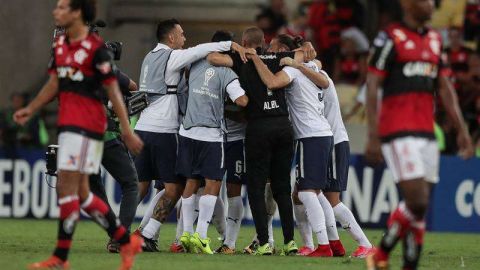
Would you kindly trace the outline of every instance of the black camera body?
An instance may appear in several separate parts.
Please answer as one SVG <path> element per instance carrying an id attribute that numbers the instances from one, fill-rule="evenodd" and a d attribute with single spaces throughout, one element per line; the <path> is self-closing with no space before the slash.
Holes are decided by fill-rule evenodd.
<path id="1" fill-rule="evenodd" d="M 114 41 L 108 41 L 104 43 L 106 44 L 105 45 L 110 52 L 112 52 L 115 62 L 121 59 L 122 49 L 123 45 L 122 42 Z"/>
<path id="2" fill-rule="evenodd" d="M 45 156 L 46 162 L 46 174 L 52 176 L 57 176 L 57 154 L 59 146 L 57 145 L 50 145 L 47 147 L 46 158 Z"/>
<path id="3" fill-rule="evenodd" d="M 137 92 L 132 92 L 130 96 L 126 97 L 125 98 L 125 102 L 128 112 L 129 116 L 132 116 L 137 114 L 144 110 L 149 104 L 147 96 L 147 93 L 143 92 Z"/>

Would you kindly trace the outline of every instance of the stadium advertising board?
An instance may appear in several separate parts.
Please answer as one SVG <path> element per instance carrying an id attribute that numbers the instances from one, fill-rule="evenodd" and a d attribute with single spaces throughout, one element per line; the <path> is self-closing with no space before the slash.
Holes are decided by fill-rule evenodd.
<path id="1" fill-rule="evenodd" d="M 0 151 L 0 218 L 56 218 L 60 214 L 57 206 L 55 189 L 48 186 L 44 175 L 45 166 L 44 151 L 19 149 L 12 160 L 11 154 L 6 155 L 4 151 Z M 437 231 L 480 232 L 480 168 L 480 160 L 476 159 L 464 161 L 456 157 L 441 157 L 440 183 L 435 187 L 432 198 L 433 203 L 429 213 L 428 224 L 429 230 Z M 362 155 L 352 155 L 349 176 L 349 188 L 343 195 L 343 202 L 351 208 L 360 223 L 365 227 L 378 228 L 383 227 L 388 217 L 389 212 L 399 203 L 400 196 L 397 190 L 390 171 L 382 167 L 374 169 L 366 166 Z M 118 212 L 121 194 L 119 185 L 107 173 L 104 177 L 106 191 L 113 209 Z M 147 207 L 150 196 L 139 207 L 136 214 L 138 218 L 142 217 Z M 245 198 L 246 207 L 244 223 L 251 223 L 251 213 Z M 246 192 L 242 189 L 242 195 L 246 197 Z"/>

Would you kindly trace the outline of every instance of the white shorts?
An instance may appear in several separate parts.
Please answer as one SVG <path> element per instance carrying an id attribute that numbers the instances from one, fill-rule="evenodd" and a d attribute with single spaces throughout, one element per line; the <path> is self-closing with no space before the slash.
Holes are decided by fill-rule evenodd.
<path id="1" fill-rule="evenodd" d="M 398 138 L 386 143 L 382 143 L 382 152 L 388 167 L 391 171 L 395 181 L 397 182 L 422 178 L 431 183 L 438 183 L 439 179 L 438 175 L 439 167 L 439 151 L 437 142 L 431 139 L 410 136 L 406 137 Z"/>
<path id="2" fill-rule="evenodd" d="M 67 171 L 77 171 L 89 175 L 98 173 L 102 159 L 103 149 L 103 141 L 93 139 L 77 133 L 69 132 L 61 132 L 58 137 L 58 142 L 59 146 L 57 158 L 57 169 Z"/>

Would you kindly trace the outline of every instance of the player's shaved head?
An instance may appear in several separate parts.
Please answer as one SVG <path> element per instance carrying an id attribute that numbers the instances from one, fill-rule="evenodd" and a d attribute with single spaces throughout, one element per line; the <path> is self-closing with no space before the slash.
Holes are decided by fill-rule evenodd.
<path id="1" fill-rule="evenodd" d="M 262 30 L 260 28 L 256 27 L 252 27 L 248 28 L 243 32 L 242 41 L 244 47 L 253 48 L 263 47 L 264 41 L 264 34 Z"/>
<path id="2" fill-rule="evenodd" d="M 410 16 L 417 21 L 421 23 L 424 23 L 430 20 L 433 14 L 435 5 L 434 4 L 434 0 L 401 0 L 401 5 L 405 16 Z"/>

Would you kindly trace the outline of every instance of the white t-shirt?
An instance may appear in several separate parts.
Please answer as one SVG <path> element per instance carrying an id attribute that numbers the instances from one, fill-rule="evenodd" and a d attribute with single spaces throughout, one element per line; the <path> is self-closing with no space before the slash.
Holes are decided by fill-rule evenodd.
<path id="1" fill-rule="evenodd" d="M 184 129 L 183 125 L 180 125 L 179 135 L 190 138 L 195 140 L 211 142 L 223 142 L 224 140 L 223 136 L 224 134 L 221 128 L 196 127 L 193 127 L 187 130 Z M 226 91 L 230 99 L 233 101 L 242 96 L 245 95 L 245 91 L 241 87 L 238 78 L 226 86 Z"/>
<path id="2" fill-rule="evenodd" d="M 152 103 L 146 108 L 142 112 L 134 130 L 137 130 L 160 133 L 177 133 L 181 121 L 178 110 L 178 101 L 176 95 L 164 95 Z M 231 47 L 231 41 L 226 42 L 210 43 L 201 44 L 187 49 L 173 50 L 168 61 L 165 74 L 165 83 L 168 85 L 177 85 L 180 80 L 181 70 L 192 63 L 206 57 L 209 53 L 218 52 L 229 51 Z M 170 49 L 167 45 L 159 43 L 153 51 L 157 51 L 161 49 Z"/>
<path id="3" fill-rule="evenodd" d="M 311 137 L 318 137 L 333 136 L 331 128 L 325 116 L 323 98 L 323 90 L 318 87 L 299 70 L 291 67 L 286 67 L 282 69 L 289 77 L 292 83 L 287 87 L 286 96 L 289 109 L 290 119 L 293 126 L 295 140 L 296 139 Z M 306 66 L 318 72 L 318 67 L 312 62 L 308 62 Z"/>
<path id="4" fill-rule="evenodd" d="M 337 94 L 336 89 L 333 82 L 326 72 L 320 70 L 321 73 L 327 76 L 329 83 L 329 87 L 325 90 L 324 94 L 325 112 L 326 117 L 333 133 L 334 139 L 334 145 L 345 141 L 349 141 L 348 135 L 345 127 L 343 121 L 341 113 L 340 106 Z"/>

